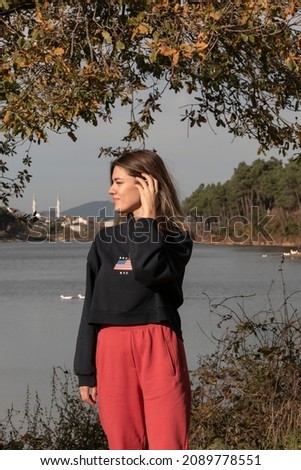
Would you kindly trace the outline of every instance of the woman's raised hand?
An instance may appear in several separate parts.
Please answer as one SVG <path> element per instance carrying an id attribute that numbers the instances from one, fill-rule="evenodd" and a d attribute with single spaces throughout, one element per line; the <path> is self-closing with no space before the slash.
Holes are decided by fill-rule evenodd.
<path id="1" fill-rule="evenodd" d="M 136 177 L 136 186 L 140 194 L 141 204 L 141 209 L 136 215 L 136 217 L 155 218 L 157 214 L 156 213 L 156 199 L 158 191 L 158 181 L 147 173 L 142 173 L 140 177 Z"/>

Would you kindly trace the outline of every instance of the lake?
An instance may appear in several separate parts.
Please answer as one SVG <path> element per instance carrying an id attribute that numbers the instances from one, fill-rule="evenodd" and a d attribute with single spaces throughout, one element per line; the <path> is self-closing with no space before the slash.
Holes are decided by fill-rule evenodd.
<path id="1" fill-rule="evenodd" d="M 43 406 L 48 405 L 51 393 L 50 384 L 53 367 L 60 366 L 67 369 L 72 369 L 74 350 L 83 301 L 75 296 L 84 295 L 86 258 L 91 243 L 0 243 L 0 318 L 1 322 L 0 335 L 0 417 L 4 416 L 13 402 L 15 408 L 22 409 L 26 398 L 27 385 L 34 396 L 37 390 Z M 247 314 L 252 315 L 258 311 L 269 308 L 268 293 L 276 310 L 284 300 L 280 267 L 284 276 L 287 295 L 300 291 L 292 296 L 292 302 L 297 309 L 301 311 L 301 259 L 290 259 L 281 264 L 281 253 L 288 250 L 278 247 L 223 246 L 195 244 L 191 260 L 187 268 L 184 286 L 185 302 L 180 311 L 189 367 L 192 371 L 196 368 L 200 356 L 213 352 L 215 347 L 210 336 L 223 334 L 217 327 L 217 315 L 210 313 L 208 298 L 215 302 L 234 296 L 246 296 L 245 298 L 231 300 L 236 304 L 241 303 Z M 59 295 L 74 296 L 69 300 L 62 300 Z"/>

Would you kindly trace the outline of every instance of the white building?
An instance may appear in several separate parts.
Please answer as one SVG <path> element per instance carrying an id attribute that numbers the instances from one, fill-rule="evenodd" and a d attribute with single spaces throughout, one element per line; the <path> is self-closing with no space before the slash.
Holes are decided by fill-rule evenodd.
<path id="1" fill-rule="evenodd" d="M 56 208 L 56 212 L 55 214 L 56 218 L 60 218 L 61 214 L 61 210 L 60 197 L 58 193 L 57 197 Z"/>

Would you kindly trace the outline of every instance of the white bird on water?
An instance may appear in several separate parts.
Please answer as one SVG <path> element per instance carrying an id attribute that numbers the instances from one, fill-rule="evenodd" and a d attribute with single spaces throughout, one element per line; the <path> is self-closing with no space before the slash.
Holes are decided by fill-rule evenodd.
<path id="1" fill-rule="evenodd" d="M 79 299 L 83 299 L 86 297 L 84 296 L 80 294 L 79 294 L 76 296 L 66 296 L 62 294 L 61 293 L 60 298 L 63 300 Z"/>

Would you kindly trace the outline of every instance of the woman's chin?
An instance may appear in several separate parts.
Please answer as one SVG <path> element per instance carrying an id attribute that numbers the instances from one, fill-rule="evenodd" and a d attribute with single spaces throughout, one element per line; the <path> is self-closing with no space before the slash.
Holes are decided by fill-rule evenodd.
<path id="1" fill-rule="evenodd" d="M 114 208 L 115 213 L 117 216 L 121 216 L 124 215 L 124 210 L 123 212 L 122 208 L 117 206 L 117 207 Z"/>

